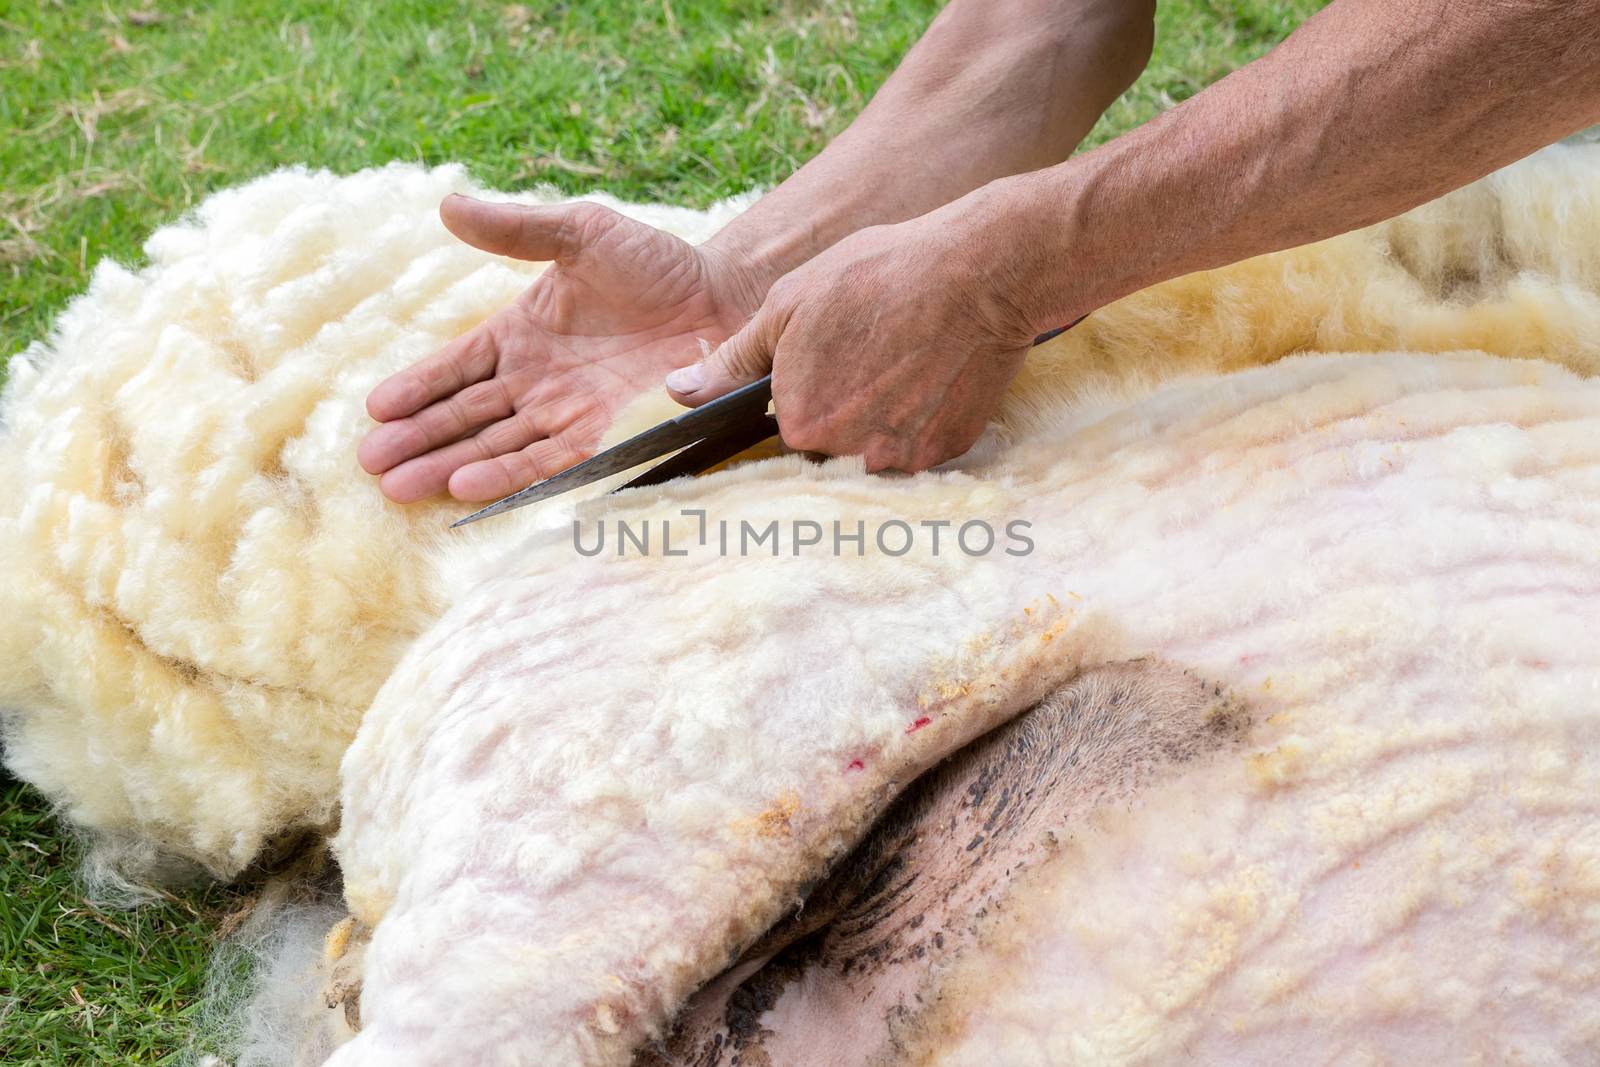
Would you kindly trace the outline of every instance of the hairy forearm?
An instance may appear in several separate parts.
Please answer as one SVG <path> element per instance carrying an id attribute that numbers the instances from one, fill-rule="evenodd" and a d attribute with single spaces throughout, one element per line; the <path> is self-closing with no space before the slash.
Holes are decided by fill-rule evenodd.
<path id="1" fill-rule="evenodd" d="M 941 210 L 974 257 L 974 270 L 991 279 L 992 294 L 1021 336 L 1076 317 L 1117 297 L 1167 278 L 1336 234 L 1391 216 L 1445 193 L 1600 119 L 1600 3 L 1595 0 L 1487 0 L 1472 4 L 1396 0 L 1337 0 L 1272 52 L 1145 126 L 1091 153 L 1046 170 L 993 183 Z"/>
<path id="2" fill-rule="evenodd" d="M 1108 105 L 1136 78 L 1150 54 L 1154 0 L 953 0 L 855 121 L 822 152 L 708 243 L 707 248 L 749 265 L 764 286 L 843 237 L 865 226 L 903 221 L 921 215 L 999 177 L 1035 170 L 1065 160 Z"/>

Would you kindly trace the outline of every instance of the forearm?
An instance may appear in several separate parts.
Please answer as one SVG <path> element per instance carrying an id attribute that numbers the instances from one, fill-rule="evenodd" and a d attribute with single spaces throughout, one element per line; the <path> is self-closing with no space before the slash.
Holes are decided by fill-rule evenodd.
<path id="1" fill-rule="evenodd" d="M 1381 220 L 1454 189 L 1600 118 L 1600 1 L 1532 0 L 1454 4 L 1401 0 L 1336 0 L 1276 50 L 1139 129 L 1091 153 L 1041 172 L 998 181 L 942 210 L 977 253 L 973 269 L 985 272 L 1019 336 L 1070 320 L 1121 295 L 1171 277 L 1332 235 Z"/>
<path id="2" fill-rule="evenodd" d="M 749 265 L 764 286 L 848 234 L 865 226 L 903 221 L 936 208 L 996 178 L 1038 169 L 1065 160 L 1108 105 L 1136 78 L 1150 54 L 1154 0 L 952 0 L 856 120 L 821 153 L 707 243 L 709 249 Z"/>

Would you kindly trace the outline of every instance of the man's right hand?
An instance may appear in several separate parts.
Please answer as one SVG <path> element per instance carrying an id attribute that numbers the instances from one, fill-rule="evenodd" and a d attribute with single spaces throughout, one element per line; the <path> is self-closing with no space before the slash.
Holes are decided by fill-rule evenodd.
<path id="1" fill-rule="evenodd" d="M 764 291 L 751 276 L 704 249 L 593 204 L 523 206 L 451 196 L 439 209 L 446 227 L 463 241 L 489 252 L 553 264 L 520 298 L 433 356 L 381 382 L 367 398 L 368 413 L 381 424 L 364 438 L 357 457 L 390 499 L 406 504 L 445 490 L 462 501 L 492 501 L 588 458 L 619 409 L 646 389 L 659 387 L 667 372 L 700 359 L 700 339 L 716 345 L 737 331 L 759 306 Z"/>

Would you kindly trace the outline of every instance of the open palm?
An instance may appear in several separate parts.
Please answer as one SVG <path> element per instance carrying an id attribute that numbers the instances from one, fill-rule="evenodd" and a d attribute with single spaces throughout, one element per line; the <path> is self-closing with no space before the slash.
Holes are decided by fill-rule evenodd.
<path id="1" fill-rule="evenodd" d="M 700 358 L 700 339 L 715 344 L 734 333 L 760 302 L 753 285 L 686 242 L 594 204 L 539 207 L 486 203 L 455 195 L 441 205 L 441 216 L 452 233 L 485 251 L 553 264 L 521 297 L 434 355 L 381 382 L 368 397 L 368 412 L 381 424 L 368 434 L 357 453 L 364 470 L 381 476 L 381 491 L 397 502 L 411 502 L 445 490 L 463 501 L 493 500 L 587 458 L 619 409 L 645 389 L 658 386 L 669 371 Z"/>

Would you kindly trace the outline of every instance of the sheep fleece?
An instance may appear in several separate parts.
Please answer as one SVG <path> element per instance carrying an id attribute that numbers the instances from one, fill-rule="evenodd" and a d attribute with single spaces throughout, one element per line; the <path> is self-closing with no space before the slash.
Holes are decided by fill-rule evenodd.
<path id="1" fill-rule="evenodd" d="M 460 509 L 436 502 L 403 509 L 386 503 L 353 459 L 365 427 L 364 396 L 379 379 L 438 348 L 522 290 L 543 266 L 483 256 L 448 236 L 435 212 L 447 193 L 473 190 L 459 167 L 392 166 L 347 177 L 288 170 L 209 198 L 188 221 L 159 230 L 145 246 L 151 264 L 137 273 L 103 260 L 87 292 L 62 314 L 51 336 L 10 360 L 0 442 L 0 692 L 7 765 L 53 799 L 117 861 L 143 877 L 160 876 L 165 858 L 189 860 L 224 878 L 237 874 L 274 838 L 333 822 L 339 761 L 372 697 L 410 640 L 437 617 L 447 601 L 444 528 Z M 691 237 L 707 235 L 734 207 L 703 213 L 671 208 L 625 208 L 648 221 Z M 516 515 L 492 536 L 514 535 L 527 519 Z M 456 551 L 486 535 L 453 540 Z"/>
<path id="2" fill-rule="evenodd" d="M 7 766 L 46 793 L 115 860 L 149 878 L 174 855 L 229 878 L 279 836 L 332 823 L 339 760 L 373 696 L 406 647 L 449 603 L 462 559 L 513 544 L 537 522 L 525 512 L 444 537 L 454 507 L 438 502 L 403 508 L 387 504 L 353 460 L 370 386 L 491 314 L 543 268 L 467 249 L 441 228 L 435 207 L 446 193 L 475 190 L 460 168 L 396 165 L 343 177 L 290 169 L 208 198 L 190 218 L 155 233 L 138 272 L 104 260 L 48 338 L 12 358 L 0 411 L 0 691 Z M 1171 282 L 1113 304 L 1032 355 L 996 423 L 997 442 L 1022 440 L 1063 411 L 1103 406 L 1177 375 L 1243 369 L 1299 351 L 1473 351 L 1558 361 L 1589 375 L 1600 365 L 1600 146 L 1558 146 L 1449 197 L 1366 231 Z M 689 239 L 705 238 L 739 210 L 734 201 L 706 212 L 612 204 Z"/>
<path id="3" fill-rule="evenodd" d="M 1137 1059 L 1474 1048 L 1485 1058 L 1563 1059 L 1600 1045 L 1600 744 L 1594 640 L 1600 629 L 1600 391 L 1584 378 L 1600 365 L 1600 149 L 1560 146 L 1408 216 L 1353 235 L 1171 282 L 1108 307 L 1031 358 L 984 444 L 952 471 L 893 481 L 786 457 L 647 493 L 531 511 L 455 540 L 437 533 L 448 506 L 386 506 L 352 460 L 370 385 L 488 314 L 538 271 L 454 246 L 431 217 L 439 196 L 467 184 L 459 171 L 394 167 L 345 178 L 286 172 L 210 199 L 192 221 L 158 232 L 140 273 L 105 264 L 50 338 L 13 361 L 0 451 L 0 679 L 8 764 L 105 840 L 235 873 L 285 830 L 328 826 L 344 783 L 338 849 L 351 911 L 375 932 L 366 953 L 361 1034 L 334 1054 L 336 1063 L 620 1062 L 775 918 L 909 778 L 1093 663 L 1153 654 L 1222 680 L 1247 698 L 1256 722 L 1247 749 L 1206 763 L 1080 835 L 1062 859 L 1030 873 L 1025 905 L 957 975 L 932 1054 L 954 1062 Z M 1032 554 L 798 552 L 731 559 L 698 542 L 686 507 L 738 524 L 1027 521 Z M 567 519 L 671 523 L 684 557 L 576 553 Z M 633 209 L 693 237 L 716 228 L 714 216 Z"/>

